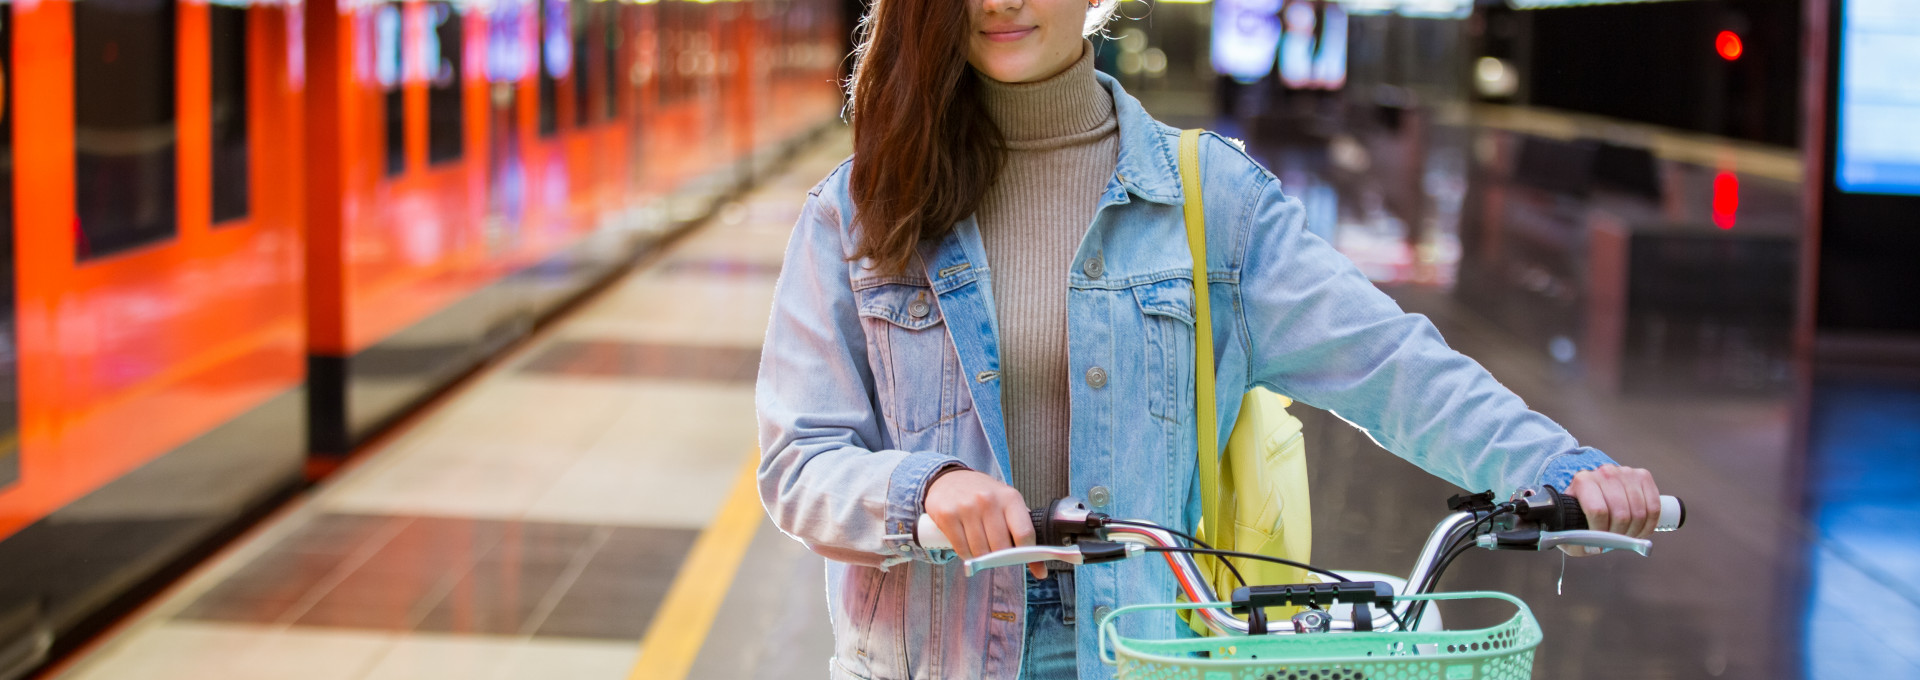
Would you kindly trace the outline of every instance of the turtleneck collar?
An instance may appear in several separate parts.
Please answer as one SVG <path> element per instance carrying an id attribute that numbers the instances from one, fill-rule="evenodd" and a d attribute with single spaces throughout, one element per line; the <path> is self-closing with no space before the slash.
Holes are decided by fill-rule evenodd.
<path id="1" fill-rule="evenodd" d="M 1067 69 L 1044 80 L 1027 83 L 1007 83 L 995 80 L 975 70 L 974 75 L 981 84 L 984 104 L 1011 149 L 1047 148 L 1089 136 L 1096 137 L 1116 127 L 1115 106 L 1112 95 L 1094 76 L 1093 47 L 1090 41 L 1084 41 L 1081 57 Z"/>

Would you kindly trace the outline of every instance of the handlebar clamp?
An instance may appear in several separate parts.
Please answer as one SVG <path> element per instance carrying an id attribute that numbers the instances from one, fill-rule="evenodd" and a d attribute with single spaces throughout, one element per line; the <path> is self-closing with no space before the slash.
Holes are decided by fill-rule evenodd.
<path id="1" fill-rule="evenodd" d="M 1231 596 L 1234 612 L 1248 614 L 1249 635 L 1261 635 L 1267 632 L 1264 608 L 1280 606 L 1320 606 L 1345 603 L 1353 606 L 1353 622 L 1356 631 L 1371 630 L 1373 616 L 1370 605 L 1376 604 L 1391 608 L 1395 596 L 1392 584 L 1380 581 L 1346 581 L 1342 582 L 1245 586 L 1235 589 Z"/>

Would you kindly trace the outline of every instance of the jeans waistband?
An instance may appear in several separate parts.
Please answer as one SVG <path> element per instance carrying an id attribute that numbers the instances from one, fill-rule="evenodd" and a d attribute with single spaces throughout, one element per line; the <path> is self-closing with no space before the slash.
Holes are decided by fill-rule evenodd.
<path id="1" fill-rule="evenodd" d="M 1027 587 L 1026 599 L 1030 608 L 1036 605 L 1061 605 L 1065 622 L 1072 625 L 1074 618 L 1074 573 L 1070 571 L 1049 571 L 1045 579 L 1035 579 L 1030 573 L 1026 575 Z"/>

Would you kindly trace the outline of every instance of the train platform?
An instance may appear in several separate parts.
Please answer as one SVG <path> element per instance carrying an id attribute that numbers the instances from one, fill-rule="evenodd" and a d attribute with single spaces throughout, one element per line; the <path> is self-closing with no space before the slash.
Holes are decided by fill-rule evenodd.
<path id="1" fill-rule="evenodd" d="M 359 454 L 350 465 L 272 516 L 52 675 L 72 679 L 274 678 L 282 680 L 728 678 L 820 677 L 830 651 L 819 560 L 771 527 L 748 483 L 755 454 L 752 387 L 775 276 L 806 190 L 849 153 L 845 131 L 836 131 L 700 227 L 584 302 Z"/>
<path id="2" fill-rule="evenodd" d="M 876 0 L 138 1 L 31 0 L 0 12 L 0 326 L 0 679 L 823 678 L 832 667 L 823 560 L 770 525 L 753 489 L 755 371 L 784 248 L 808 188 L 849 152 L 846 82 L 878 20 Z M 1920 678 L 1920 266 L 1920 82 L 1911 71 L 1920 25 L 1898 0 L 1603 2 L 1588 0 L 1201 0 L 1095 3 L 1094 63 L 1161 121 L 1233 137 L 1303 205 L 1306 227 L 1540 412 L 1687 502 L 1687 527 L 1657 536 L 1652 557 L 1467 552 L 1436 587 L 1509 592 L 1529 603 L 1545 634 L 1535 674 L 1560 678 Z M 1335 414 L 1298 403 L 1308 461 L 1313 562 L 1330 568 L 1404 574 L 1458 489 L 1386 450 Z M 1479 615 L 1447 605 L 1446 622 L 1466 626 Z"/>

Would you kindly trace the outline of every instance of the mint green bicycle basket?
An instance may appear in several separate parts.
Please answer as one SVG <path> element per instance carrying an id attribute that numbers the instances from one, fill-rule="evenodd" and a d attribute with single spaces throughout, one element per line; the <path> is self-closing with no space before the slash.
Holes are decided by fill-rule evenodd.
<path id="1" fill-rule="evenodd" d="M 1103 661 L 1118 667 L 1116 676 L 1122 680 L 1521 680 L 1530 679 L 1534 651 L 1543 635 L 1529 608 L 1514 596 L 1496 592 L 1456 592 L 1399 597 L 1398 601 L 1433 600 L 1497 599 L 1513 604 L 1518 610 L 1512 618 L 1496 626 L 1473 630 L 1418 632 L 1344 632 L 1320 634 L 1192 638 L 1169 640 L 1132 640 L 1120 636 L 1113 622 L 1123 615 L 1149 611 L 1231 606 L 1227 604 L 1156 604 L 1125 606 L 1100 622 L 1100 649 Z"/>

